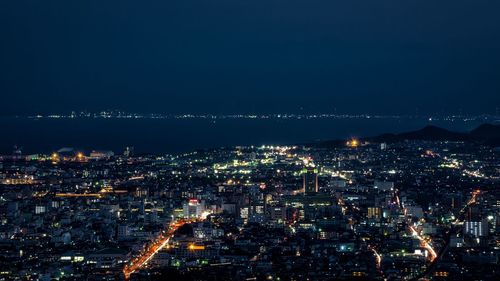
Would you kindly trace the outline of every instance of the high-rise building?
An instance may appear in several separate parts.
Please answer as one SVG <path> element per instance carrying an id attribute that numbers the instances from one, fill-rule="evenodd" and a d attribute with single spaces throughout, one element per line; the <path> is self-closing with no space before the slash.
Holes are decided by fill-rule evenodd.
<path id="1" fill-rule="evenodd" d="M 318 191 L 318 170 L 314 167 L 306 167 L 303 171 L 303 188 L 306 194 L 317 193 Z"/>
<path id="2" fill-rule="evenodd" d="M 130 157 L 134 156 L 134 147 L 126 147 L 126 148 L 123 154 L 126 157 Z"/>
<path id="3" fill-rule="evenodd" d="M 374 189 L 377 189 L 381 191 L 389 191 L 394 189 L 394 182 L 390 181 L 385 181 L 375 180 L 374 183 Z"/>
<path id="4" fill-rule="evenodd" d="M 205 211 L 205 206 L 204 202 L 197 199 L 189 199 L 188 202 L 183 203 L 183 214 L 185 218 L 197 218 L 202 216 L 203 211 Z"/>
<path id="5" fill-rule="evenodd" d="M 128 226 L 129 225 L 119 225 L 117 229 L 117 237 L 119 240 L 128 238 L 130 235 L 130 230 Z"/>
<path id="6" fill-rule="evenodd" d="M 381 208 L 377 207 L 368 207 L 368 213 L 367 217 L 370 219 L 380 219 L 382 216 L 382 212 Z"/>
<path id="7" fill-rule="evenodd" d="M 46 212 L 46 208 L 45 206 L 41 206 L 37 205 L 36 207 L 35 205 L 35 214 L 42 214 Z"/>
<path id="8" fill-rule="evenodd" d="M 465 221 L 464 224 L 464 234 L 468 234 L 474 237 L 481 237 L 488 236 L 488 223 L 485 219 L 480 221 Z"/>

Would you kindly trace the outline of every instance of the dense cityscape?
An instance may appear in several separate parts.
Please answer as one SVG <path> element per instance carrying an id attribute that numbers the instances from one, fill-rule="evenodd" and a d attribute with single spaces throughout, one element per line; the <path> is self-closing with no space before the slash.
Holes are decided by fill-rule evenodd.
<path id="1" fill-rule="evenodd" d="M 500 276 L 500 196 L 497 187 L 500 181 L 500 151 L 492 147 L 466 142 L 434 141 L 404 141 L 392 143 L 373 143 L 352 139 L 337 147 L 325 148 L 314 146 L 251 146 L 201 150 L 179 155 L 136 155 L 132 146 L 122 152 L 102 151 L 87 152 L 64 148 L 49 154 L 25 155 L 19 148 L 0 158 L 0 280 L 167 280 L 281 280 L 498 280 Z"/>
<path id="2" fill-rule="evenodd" d="M 500 1 L 292 0 L 213 0 L 149 1 L 123 0 L 49 1 L 0 1 L 0 281 L 323 281 L 346 280 L 401 281 L 500 281 Z"/>

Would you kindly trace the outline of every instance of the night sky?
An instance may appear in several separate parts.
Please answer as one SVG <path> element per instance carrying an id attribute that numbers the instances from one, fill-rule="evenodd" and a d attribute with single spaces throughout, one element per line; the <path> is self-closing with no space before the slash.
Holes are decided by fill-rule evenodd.
<path id="1" fill-rule="evenodd" d="M 186 113 L 254 113 L 309 112 L 369 113 L 443 113 L 494 113 L 500 105 L 500 0 L 265 0 L 115 0 L 89 0 L 79 1 L 57 0 L 13 0 L 0 3 L 0 95 L 2 103 L 1 115 L 47 113 L 51 112 L 66 113 L 75 110 L 119 109 L 137 112 Z"/>

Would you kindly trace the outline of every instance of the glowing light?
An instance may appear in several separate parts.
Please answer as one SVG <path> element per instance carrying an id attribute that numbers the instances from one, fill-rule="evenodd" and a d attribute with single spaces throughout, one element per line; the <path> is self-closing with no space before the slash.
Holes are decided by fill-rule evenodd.
<path id="1" fill-rule="evenodd" d="M 360 143 L 359 142 L 357 139 L 354 138 L 350 140 L 346 143 L 348 147 L 350 147 L 354 148 L 358 147 Z"/>
<path id="2" fill-rule="evenodd" d="M 205 211 L 203 211 L 200 216 L 201 219 L 204 220 L 213 212 L 207 210 Z"/>
<path id="3" fill-rule="evenodd" d="M 205 246 L 201 245 L 189 244 L 188 249 L 189 247 L 189 250 L 193 251 L 204 250 L 205 248 Z"/>

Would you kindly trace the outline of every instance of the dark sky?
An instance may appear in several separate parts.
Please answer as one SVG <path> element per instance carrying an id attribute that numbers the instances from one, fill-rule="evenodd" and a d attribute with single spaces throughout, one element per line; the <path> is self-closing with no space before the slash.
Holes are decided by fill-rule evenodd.
<path id="1" fill-rule="evenodd" d="M 88 0 L 80 1 L 58 0 L 11 0 L 0 3 L 0 92 L 3 115 L 110 109 L 120 109 L 138 112 L 184 113 L 307 112 L 336 112 L 413 113 L 418 109 L 420 113 L 494 113 L 500 102 L 500 0 L 207 0 Z"/>

